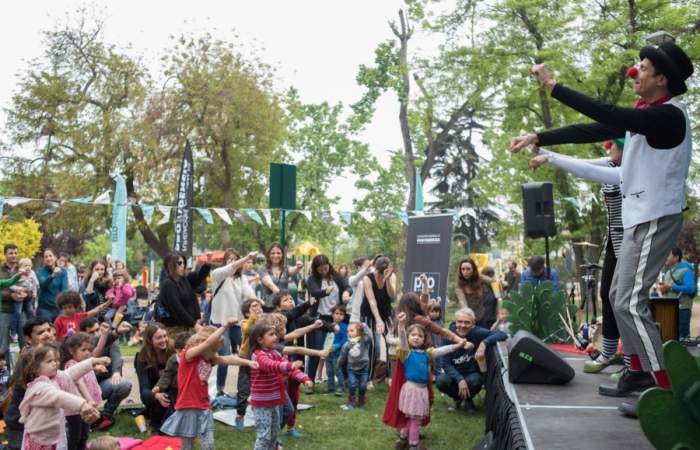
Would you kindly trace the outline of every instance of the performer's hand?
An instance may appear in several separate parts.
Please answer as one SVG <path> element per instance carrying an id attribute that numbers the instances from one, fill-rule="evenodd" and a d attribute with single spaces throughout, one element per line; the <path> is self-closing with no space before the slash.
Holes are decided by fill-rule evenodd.
<path id="1" fill-rule="evenodd" d="M 532 158 L 529 163 L 530 169 L 531 167 L 534 171 L 535 170 L 542 165 L 548 162 L 548 155 L 544 154 L 540 155 L 538 155 Z"/>
<path id="2" fill-rule="evenodd" d="M 519 136 L 511 140 L 510 150 L 512 153 L 516 153 L 526 147 L 531 145 L 534 147 L 536 147 L 538 143 L 538 138 L 536 134 L 530 132 L 530 134 Z"/>
<path id="3" fill-rule="evenodd" d="M 548 68 L 545 64 L 534 64 L 530 69 L 530 73 L 536 77 L 541 87 L 545 87 L 551 90 L 557 82 L 553 78 Z"/>

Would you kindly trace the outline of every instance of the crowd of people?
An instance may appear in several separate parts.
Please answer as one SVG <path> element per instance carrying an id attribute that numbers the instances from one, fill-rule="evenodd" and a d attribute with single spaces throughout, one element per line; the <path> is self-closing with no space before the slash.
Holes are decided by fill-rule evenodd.
<path id="1" fill-rule="evenodd" d="M 429 418 L 433 384 L 454 401 L 450 409 L 475 408 L 472 400 L 482 388 L 484 374 L 477 361 L 484 358 L 486 346 L 507 338 L 490 278 L 480 274 L 474 260 L 460 262 L 455 290 L 460 304 L 452 324 L 445 320 L 445 305 L 429 295 L 427 276 L 421 276 L 422 292 L 399 294 L 392 262 L 385 256 L 356 258 L 352 272 L 345 266 L 337 271 L 325 255 L 314 256 L 305 278 L 302 262 L 288 265 L 284 247 L 273 243 L 262 258 L 254 252 L 241 256 L 235 249 L 227 249 L 222 264 L 213 266 L 210 253 L 206 263 L 188 270 L 185 256 L 175 252 L 165 256 L 158 292 L 150 295 L 145 286 L 134 286 L 124 265 L 106 260 L 95 260 L 77 270 L 66 257 L 45 248 L 41 267 L 33 272 L 31 259 L 20 259 L 18 246 L 10 243 L 3 248 L 5 261 L 0 270 L 2 309 L 0 316 L 0 388 L 8 391 L 4 416 L 10 449 L 84 449 L 93 430 L 107 430 L 115 424 L 117 407 L 129 396 L 133 385 L 122 376 L 123 360 L 119 346 L 127 341 L 141 346 L 133 361 L 144 415 L 154 432 L 182 438 L 182 448 L 192 448 L 196 439 L 204 449 L 213 447 L 212 403 L 236 405 L 235 429 L 243 430 L 249 404 L 255 419 L 257 449 L 281 449 L 279 438 L 284 427 L 288 437 L 303 438 L 295 423 L 301 390 L 310 395 L 320 390 L 339 397 L 342 410 L 363 409 L 370 400 L 372 387 L 386 380 L 391 384 L 383 421 L 399 431 L 398 448 L 419 448 L 417 429 Z M 228 367 L 237 366 L 237 393 L 225 392 Z M 208 381 L 216 365 L 216 394 L 210 399 Z M 8 350 L 15 339 L 20 350 L 16 356 Z M 253 268 L 260 258 L 264 260 L 258 271 Z"/>
<path id="2" fill-rule="evenodd" d="M 339 405 L 344 411 L 366 407 L 371 387 L 388 379 L 391 388 L 385 401 L 384 422 L 398 430 L 397 448 L 419 448 L 419 428 L 429 422 L 432 400 L 432 385 L 453 400 L 448 410 L 475 410 L 473 399 L 484 387 L 486 347 L 508 337 L 508 312 L 498 304 L 526 283 L 536 284 L 549 279 L 558 290 L 556 270 L 545 271 L 543 257 L 533 256 L 521 274 L 515 261 L 509 262 L 505 273 L 498 277 L 490 266 L 479 269 L 475 261 L 467 257 L 456 266 L 454 292 L 459 306 L 451 322 L 445 319 L 445 305 L 430 296 L 427 277 L 420 275 L 421 293 L 398 293 L 394 268 L 386 256 L 353 260 L 354 272 L 336 270 L 325 255 L 314 256 L 305 279 L 301 262 L 289 266 L 282 245 L 271 245 L 258 272 L 254 270 L 258 252 L 241 255 L 235 250 L 227 249 L 222 264 L 213 267 L 210 254 L 207 261 L 188 272 L 186 256 L 174 252 L 166 256 L 159 291 L 149 300 L 143 285 L 133 288 L 128 271 L 105 260 L 92 261 L 74 284 L 69 283 L 68 258 L 62 264 L 51 249 L 43 251 L 43 265 L 34 273 L 31 260 L 18 258 L 19 249 L 11 243 L 4 248 L 5 263 L 0 268 L 2 296 L 0 366 L 0 392 L 7 392 L 4 418 L 10 448 L 85 448 L 92 430 L 107 430 L 115 423 L 117 407 L 129 396 L 133 385 L 122 376 L 123 361 L 119 345 L 126 340 L 141 346 L 133 361 L 143 413 L 155 432 L 182 438 L 182 448 L 193 448 L 196 439 L 204 449 L 213 448 L 213 418 L 208 379 L 217 365 L 214 401 L 236 407 L 235 429 L 243 430 L 249 404 L 255 417 L 256 449 L 281 449 L 280 436 L 285 427 L 287 437 L 303 438 L 296 425 L 296 413 L 302 387 L 308 395 L 320 390 L 345 398 Z M 694 267 L 682 259 L 681 249 L 673 248 L 667 259 L 667 269 L 655 287 L 655 294 L 680 296 L 681 335 L 687 337 L 695 286 Z M 225 392 L 228 367 L 238 366 L 236 395 Z M 606 367 L 611 363 L 605 341 L 602 356 L 591 364 Z M 9 352 L 9 343 L 16 339 L 21 350 L 16 359 Z"/>

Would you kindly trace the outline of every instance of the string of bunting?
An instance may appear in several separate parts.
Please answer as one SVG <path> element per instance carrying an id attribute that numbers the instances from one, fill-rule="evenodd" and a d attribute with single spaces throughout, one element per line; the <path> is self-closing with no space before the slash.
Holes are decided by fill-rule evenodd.
<path id="1" fill-rule="evenodd" d="M 228 225 L 234 224 L 231 215 L 240 223 L 245 224 L 248 219 L 261 226 L 272 226 L 272 211 L 281 211 L 277 209 L 204 207 L 197 207 L 193 207 L 206 223 L 210 225 L 214 223 L 214 214 L 222 221 Z M 111 205 L 109 190 L 94 198 L 90 196 L 79 197 L 63 200 L 17 197 L 0 197 L 0 218 L 5 206 L 15 207 L 30 202 L 44 202 L 48 207 L 42 214 L 55 213 L 59 206 L 63 204 L 102 205 Z M 373 212 L 367 211 L 333 211 L 327 210 L 315 212 L 308 210 L 289 210 L 286 214 L 295 213 L 302 215 L 309 222 L 315 216 L 329 224 L 337 221 L 351 226 L 354 216 L 358 215 L 368 222 L 372 222 L 375 218 Z M 431 212 L 427 214 L 423 211 L 399 211 L 395 212 L 383 211 L 379 213 L 379 218 L 384 220 L 399 219 L 407 226 L 409 217 L 414 216 L 441 214 L 452 214 L 457 222 L 463 214 L 475 213 L 469 208 L 459 209 L 445 209 Z M 140 208 L 147 223 L 151 222 L 157 210 L 161 217 L 156 224 L 161 225 L 171 221 L 171 212 L 177 207 L 168 205 L 140 203 L 129 199 L 125 206 L 136 206 Z"/>

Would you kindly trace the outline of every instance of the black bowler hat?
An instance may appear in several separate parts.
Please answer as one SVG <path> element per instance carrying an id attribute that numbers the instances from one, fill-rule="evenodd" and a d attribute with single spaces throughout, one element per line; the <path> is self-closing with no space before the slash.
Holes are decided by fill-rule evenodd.
<path id="1" fill-rule="evenodd" d="M 668 80 L 668 87 L 672 96 L 677 96 L 683 94 L 688 90 L 684 80 L 690 77 L 693 72 L 693 66 L 689 58 L 682 49 L 673 43 L 665 43 L 657 47 L 649 46 L 643 47 L 640 51 L 640 59 L 648 58 L 652 63 L 656 71 L 666 76 Z"/>

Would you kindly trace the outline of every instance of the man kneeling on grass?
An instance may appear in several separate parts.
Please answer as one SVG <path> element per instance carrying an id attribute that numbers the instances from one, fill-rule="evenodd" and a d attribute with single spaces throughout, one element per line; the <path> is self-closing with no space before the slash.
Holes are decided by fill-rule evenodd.
<path id="1" fill-rule="evenodd" d="M 469 308 L 462 308 L 455 313 L 455 321 L 449 325 L 449 329 L 460 337 L 466 339 L 474 345 L 468 349 L 461 348 L 451 353 L 439 357 L 439 374 L 436 380 L 436 385 L 439 390 L 453 399 L 453 405 L 448 409 L 457 410 L 463 400 L 468 410 L 474 410 L 473 398 L 483 387 L 483 377 L 476 360 L 485 356 L 486 346 L 506 339 L 507 335 L 501 331 L 492 331 L 475 325 L 475 313 Z"/>

